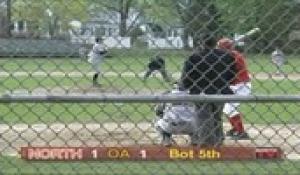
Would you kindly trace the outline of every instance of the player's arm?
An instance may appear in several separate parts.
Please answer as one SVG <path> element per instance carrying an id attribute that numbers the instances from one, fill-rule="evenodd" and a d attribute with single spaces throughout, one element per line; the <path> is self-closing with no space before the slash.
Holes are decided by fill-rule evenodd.
<path id="1" fill-rule="evenodd" d="M 98 54 L 103 55 L 104 55 L 108 53 L 107 49 L 103 46 L 99 45 L 96 49 Z"/>
<path id="2" fill-rule="evenodd" d="M 108 53 L 108 52 L 107 48 L 103 46 L 102 48 L 101 46 L 100 53 L 101 54 L 103 55 Z"/>
<path id="3" fill-rule="evenodd" d="M 108 53 L 108 52 L 104 47 L 104 49 L 99 51 L 100 55 L 104 55 Z"/>

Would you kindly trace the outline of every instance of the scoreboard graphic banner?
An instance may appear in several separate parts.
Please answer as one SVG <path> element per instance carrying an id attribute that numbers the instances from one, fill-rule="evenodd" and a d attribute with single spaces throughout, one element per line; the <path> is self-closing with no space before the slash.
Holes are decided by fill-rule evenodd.
<path id="1" fill-rule="evenodd" d="M 136 161 L 155 160 L 160 161 L 183 160 L 243 160 L 266 159 L 280 159 L 284 157 L 280 148 L 266 148 L 244 147 L 173 147 L 147 146 L 137 147 L 139 146 L 131 146 L 129 147 L 22 147 L 20 151 L 21 158 L 28 161 L 94 161 L 110 161 L 121 160 Z"/>

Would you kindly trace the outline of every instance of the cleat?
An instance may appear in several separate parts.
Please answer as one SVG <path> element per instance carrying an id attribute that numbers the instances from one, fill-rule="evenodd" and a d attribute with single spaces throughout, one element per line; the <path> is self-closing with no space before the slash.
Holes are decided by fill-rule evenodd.
<path id="1" fill-rule="evenodd" d="M 191 146 L 198 146 L 199 142 L 199 137 L 196 135 L 190 135 L 190 142 Z"/>
<path id="2" fill-rule="evenodd" d="M 226 132 L 226 136 L 233 137 L 236 131 L 234 129 L 230 129 L 230 130 Z"/>
<path id="3" fill-rule="evenodd" d="M 235 131 L 231 137 L 233 140 L 249 140 L 250 139 L 249 135 L 245 132 L 240 133 L 236 132 Z"/>
<path id="4" fill-rule="evenodd" d="M 173 142 L 172 138 L 170 134 L 163 134 L 163 140 L 162 138 L 161 145 L 162 145 L 166 147 L 170 147 L 171 146 Z"/>
<path id="5" fill-rule="evenodd" d="M 93 82 L 93 86 L 96 87 L 102 87 L 102 85 L 97 82 Z"/>

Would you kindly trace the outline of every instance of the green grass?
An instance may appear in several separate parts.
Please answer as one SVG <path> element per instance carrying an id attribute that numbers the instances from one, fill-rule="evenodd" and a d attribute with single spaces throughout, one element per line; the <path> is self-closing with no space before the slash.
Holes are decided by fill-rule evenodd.
<path id="1" fill-rule="evenodd" d="M 59 88 L 59 87 L 69 90 L 82 88 L 84 90 L 91 86 L 91 77 L 87 76 L 80 77 L 27 77 L 23 76 L 19 77 L 0 77 L 1 84 L 0 89 L 0 93 L 12 92 L 16 90 L 26 90 L 30 91 L 34 90 L 38 88 L 42 88 L 49 89 L 49 91 L 54 88 Z M 142 78 L 136 77 L 131 77 L 106 76 L 100 79 L 100 83 L 103 84 L 104 89 L 114 89 L 118 93 L 134 92 L 138 93 L 142 93 L 145 91 L 158 92 L 165 91 L 171 88 L 171 85 L 167 83 L 161 79 L 153 77 L 148 79 L 145 84 Z M 284 80 L 264 80 L 252 79 L 253 90 L 253 94 L 298 94 L 300 89 L 300 82 L 286 79 Z"/>
<path id="2" fill-rule="evenodd" d="M 0 156 L 0 174 L 26 174 L 30 175 L 37 174 L 155 174 L 265 174 L 299 174 L 300 161 L 245 161 L 219 162 L 215 161 L 201 162 L 122 162 L 74 162 L 70 163 L 62 162 L 27 162 L 17 158 Z M 153 108 L 154 104 L 116 104 L 30 104 L 26 103 L 20 104 L 13 103 L 11 104 L 0 104 L 0 123 L 10 124 L 23 123 L 31 124 L 36 123 L 53 123 L 62 122 L 66 123 L 77 122 L 85 123 L 106 122 L 138 122 L 147 121 L 151 122 L 154 116 Z M 87 72 L 92 71 L 90 65 L 84 60 L 79 59 L 25 58 L 2 58 L 0 61 L 0 71 L 14 72 L 21 71 L 30 72 L 41 71 L 52 72 L 56 71 L 67 72 L 77 71 L 82 72 Z M 260 124 L 277 123 L 281 124 L 286 123 L 296 124 L 300 123 L 300 108 L 298 103 L 246 103 L 241 105 L 241 110 L 245 115 L 245 119 L 246 123 Z M 60 87 L 67 89 L 77 86 L 84 88 L 91 85 L 90 77 L 72 78 L 60 77 L 0 77 L 0 94 L 11 91 L 26 89 L 30 91 L 46 86 L 49 90 Z M 140 72 L 144 71 L 149 57 L 155 53 L 155 51 L 148 51 L 146 52 L 142 51 L 127 51 L 124 53 L 112 53 L 113 57 L 105 60 L 103 67 L 104 71 L 123 72 Z M 105 88 L 113 88 L 120 93 L 124 94 L 135 91 L 141 93 L 146 89 L 154 92 L 167 90 L 171 87 L 160 79 L 150 78 L 145 85 L 139 78 L 131 78 L 107 77 L 101 81 Z M 253 79 L 253 94 L 298 94 L 300 89 L 299 81 L 281 80 L 282 81 L 266 80 L 259 80 Z M 250 71 L 256 73 L 260 72 L 273 73 L 276 69 L 270 62 L 269 55 L 250 55 L 247 60 Z M 184 60 L 189 53 L 185 52 L 172 51 L 166 54 L 167 69 L 172 73 L 181 71 Z M 288 64 L 283 66 L 283 70 L 288 73 L 300 73 L 300 59 L 296 56 L 290 56 Z"/>
<path id="3" fill-rule="evenodd" d="M 202 174 L 266 174 L 282 175 L 280 174 L 298 175 L 300 171 L 300 161 L 233 161 L 192 161 L 157 162 L 150 161 L 148 162 L 130 162 L 124 161 L 114 162 L 110 161 L 104 162 L 51 162 L 27 162 L 16 158 L 0 157 L 1 168 L 0 173 L 4 175 L 13 174 L 20 175 L 24 174 L 29 175 L 39 174 L 43 175 L 54 174 L 97 174 L 125 174 L 129 175 L 154 174 L 158 175 L 175 174 L 193 174 L 197 175 Z"/>
<path id="4" fill-rule="evenodd" d="M 299 116 L 300 111 L 299 104 L 295 103 L 270 103 L 266 104 L 262 103 L 250 103 L 248 104 L 242 104 L 240 110 L 241 111 L 243 112 L 244 116 L 245 123 L 254 124 L 268 124 L 266 125 L 275 124 L 299 124 L 300 122 L 300 114 Z"/>
<path id="5" fill-rule="evenodd" d="M 0 65 L 2 65 L 1 71 L 14 72 L 21 71 L 30 72 L 41 71 L 52 72 L 56 71 L 69 72 L 75 71 L 84 72 L 82 73 L 92 71 L 91 66 L 86 59 L 70 58 L 44 58 L 40 59 L 40 58 L 29 59 L 25 58 L 26 59 L 18 58 L 12 58 L 8 59 L 0 59 Z M 130 57 L 125 57 L 121 56 L 117 57 L 109 58 L 105 59 L 102 67 L 104 72 L 110 71 L 117 72 L 144 72 L 150 57 L 138 57 L 134 56 Z M 185 56 L 177 56 L 175 57 L 166 58 L 166 62 L 168 70 L 176 72 L 181 71 Z"/>
<path id="6" fill-rule="evenodd" d="M 73 58 L 7 58 L 0 58 L 0 71 L 14 72 L 19 71 L 33 72 L 38 71 L 43 71 L 50 72 L 57 71 L 68 72 L 75 71 L 86 72 L 91 71 L 91 67 L 89 63 L 85 59 Z M 140 72 L 144 71 L 149 59 L 154 53 L 139 54 L 129 53 L 131 54 L 127 54 L 115 55 L 111 58 L 105 59 L 103 66 L 103 71 L 124 72 Z M 276 71 L 275 67 L 270 60 L 269 55 L 249 55 L 247 59 L 248 66 L 250 71 L 254 73 L 263 72 L 272 73 Z M 168 71 L 173 72 L 178 72 L 182 70 L 182 66 L 184 61 L 187 57 L 188 53 L 184 52 L 179 52 L 170 52 L 165 54 L 166 63 Z M 287 57 L 288 63 L 283 66 L 283 70 L 287 73 L 300 73 L 300 60 L 298 55 L 292 55 Z"/>
<path id="7" fill-rule="evenodd" d="M 38 123 L 55 123 L 59 122 L 66 123 L 76 122 L 85 123 L 123 122 L 152 122 L 155 116 L 154 109 L 153 111 L 154 104 L 1 104 L 0 107 L 1 114 L 0 115 L 0 123 L 12 124 L 19 123 L 25 123 L 29 124 Z M 293 124 L 300 123 L 300 114 L 299 116 L 300 109 L 298 104 L 281 103 L 271 104 L 248 103 L 241 106 L 241 110 L 245 115 L 245 122 L 251 124 Z M 225 117 L 223 121 L 226 121 Z"/>
<path id="8" fill-rule="evenodd" d="M 289 94 L 289 95 L 296 94 L 294 95 L 299 94 L 300 87 L 300 83 L 299 81 L 285 80 L 273 80 L 271 79 L 267 80 L 263 80 L 253 79 L 252 82 L 252 93 L 256 95 L 269 95 L 267 94 L 277 95 L 282 94 L 280 95 Z"/>
<path id="9" fill-rule="evenodd" d="M 269 55 L 249 55 L 247 58 L 247 64 L 249 67 L 250 72 L 255 73 L 259 72 L 272 73 L 276 72 L 276 67 L 271 63 L 271 59 Z M 282 70 L 286 73 L 299 73 L 300 71 L 300 55 L 289 55 L 291 56 L 287 56 L 287 62 L 284 66 L 283 64 Z"/>
<path id="10" fill-rule="evenodd" d="M 0 123 L 39 123 L 37 122 L 51 123 L 59 121 L 64 122 L 85 122 L 126 121 L 130 120 L 135 122 L 144 120 L 151 121 L 153 118 L 153 105 L 139 104 L 125 104 L 121 105 L 107 104 L 38 104 L 0 104 Z M 91 77 L 86 76 L 82 77 L 29 77 L 22 76 L 18 77 L 0 77 L 0 94 L 20 91 L 24 90 L 31 91 L 42 88 L 46 88 L 50 93 L 52 89 L 59 88 L 63 88 L 66 90 L 77 88 L 80 93 L 91 86 Z M 85 61 L 78 59 L 69 59 L 37 58 L 33 59 L 29 58 L 5 58 L 0 60 L 0 71 L 7 71 L 11 72 L 20 71 L 32 72 L 39 71 L 46 71 L 51 72 L 56 71 L 69 72 L 74 71 L 87 72 L 91 70 L 90 65 Z M 299 123 L 300 119 L 298 104 L 258 104 L 243 104 L 241 108 L 245 114 L 247 122 L 252 123 L 280 123 L 284 122 L 291 123 Z M 145 83 L 138 77 L 129 78 L 121 77 L 104 77 L 101 81 L 105 89 L 111 89 L 116 93 L 125 94 L 129 92 L 142 94 L 147 91 L 153 93 L 162 92 L 170 89 L 170 85 L 159 79 L 155 78 L 151 78 Z M 134 52 L 128 51 L 121 57 L 120 54 L 113 53 L 113 57 L 106 59 L 103 66 L 105 71 L 122 72 L 129 71 L 137 73 L 143 71 L 149 58 L 156 51 L 147 51 L 144 55 L 143 50 Z M 282 94 L 298 94 L 300 89 L 300 85 L 299 81 L 283 80 L 261 80 L 253 79 L 253 94 Z M 272 72 L 276 70 L 270 62 L 269 56 L 265 55 L 249 55 L 248 62 L 251 71 L 258 72 Z M 172 72 L 177 72 L 181 70 L 184 59 L 188 54 L 187 52 L 172 51 L 164 54 L 167 61 L 168 69 Z M 286 72 L 295 73 L 300 69 L 300 60 L 295 56 L 289 56 L 289 63 L 283 67 Z"/>
<path id="11" fill-rule="evenodd" d="M 49 89 L 49 93 L 53 88 L 61 88 L 65 89 L 66 94 L 67 90 L 74 91 L 78 90 L 79 92 L 83 92 L 84 90 L 88 90 L 92 87 L 92 82 L 91 77 L 83 76 L 85 77 L 31 77 L 33 78 L 28 77 L 4 78 L 0 78 L 2 86 L 0 86 L 0 93 L 6 93 L 21 90 L 32 91 L 39 88 Z M 167 91 L 166 90 L 170 89 L 171 85 L 160 79 L 156 78 L 149 78 L 145 83 L 142 79 L 137 77 L 135 78 L 121 77 L 123 78 L 115 76 L 111 77 L 107 77 L 99 78 L 103 88 L 101 89 L 105 89 L 109 92 L 113 91 L 116 93 L 124 93 L 131 92 L 142 93 L 145 91 L 156 93 L 155 92 Z"/>
<path id="12" fill-rule="evenodd" d="M 85 123 L 114 121 L 121 122 L 130 121 L 134 122 L 145 121 L 152 121 L 154 115 L 153 108 L 154 104 L 0 104 L 0 123 L 28 123 L 30 124 L 35 123 L 76 122 L 83 122 Z M 250 104 L 242 104 L 241 109 L 244 112 L 247 123 L 299 123 L 300 119 L 299 110 L 299 105 L 295 103 L 287 104 L 263 104 L 257 103 Z M 30 91 L 43 87 L 45 87 L 50 90 L 61 86 L 67 90 L 75 87 L 84 88 L 91 86 L 89 77 L 75 78 L 60 78 L 56 77 L 40 78 L 34 78 L 30 79 L 22 77 L 17 79 L 1 79 L 2 83 L 0 90 L 3 93 L 9 90 L 16 93 L 18 90 L 23 89 Z M 125 94 L 128 92 L 137 92 L 141 94 L 146 90 L 149 92 L 162 92 L 168 90 L 170 86 L 161 80 L 154 78 L 150 78 L 145 85 L 141 79 L 135 78 L 125 78 L 112 77 L 101 80 L 101 82 L 104 86 L 104 89 L 114 89 L 114 92 Z M 299 90 L 299 82 L 294 82 L 287 80 L 276 81 L 268 80 L 253 80 L 253 94 L 297 94 Z"/>
<path id="13" fill-rule="evenodd" d="M 10 104 L 8 105 L 0 105 L 0 109 L 1 113 L 0 123 L 42 123 L 40 122 L 49 123 L 61 122 L 68 123 L 72 122 L 91 123 L 99 123 L 115 121 L 120 122 L 128 122 L 151 121 L 154 117 L 154 113 L 150 105 L 142 104 Z"/>

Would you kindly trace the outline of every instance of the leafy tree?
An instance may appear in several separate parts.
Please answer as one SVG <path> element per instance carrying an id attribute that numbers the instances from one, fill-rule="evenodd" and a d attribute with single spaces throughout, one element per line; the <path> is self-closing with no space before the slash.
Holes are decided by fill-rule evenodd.
<path id="1" fill-rule="evenodd" d="M 14 20 L 23 20 L 27 21 L 30 25 L 29 30 L 36 32 L 43 29 L 49 32 L 50 36 L 53 37 L 57 35 L 59 27 L 64 30 L 68 29 L 70 20 L 77 20 L 81 21 L 87 18 L 88 14 L 87 12 L 88 6 L 87 2 L 84 0 L 50 0 L 52 1 L 44 0 L 25 0 L 27 1 L 19 0 L 15 0 L 13 4 L 13 16 Z"/>
<path id="2" fill-rule="evenodd" d="M 299 22 L 300 12 L 299 6 L 291 1 L 279 0 L 264 0 L 260 1 L 257 1 L 258 7 L 256 17 L 257 21 L 257 25 L 262 29 L 262 34 L 260 38 L 258 38 L 258 42 L 262 43 L 263 51 L 268 51 L 269 49 L 273 50 L 276 45 L 280 45 L 280 47 L 284 46 L 284 45 L 289 43 L 289 34 L 294 30 L 294 26 Z"/>
<path id="3" fill-rule="evenodd" d="M 157 0 L 151 3 L 153 12 L 151 14 L 157 17 L 153 19 L 162 19 L 158 23 L 176 23 L 183 27 L 184 31 L 182 37 L 184 43 L 184 47 L 187 48 L 189 47 L 188 42 L 188 37 L 191 35 L 194 41 L 194 45 L 196 45 L 197 41 L 202 35 L 207 34 L 214 34 L 214 35 L 218 34 L 219 22 L 220 24 L 219 18 L 219 14 L 217 6 L 215 4 L 215 0 L 167 0 L 161 1 Z"/>
<path id="4" fill-rule="evenodd" d="M 274 48 L 274 45 L 288 43 L 290 33 L 294 28 L 298 21 L 300 13 L 299 2 L 291 0 L 290 1 L 282 0 L 246 0 L 248 1 L 240 0 L 229 0 L 225 1 L 221 0 L 217 0 L 217 5 L 221 11 L 221 20 L 224 21 L 222 28 L 224 29 L 224 35 L 229 35 L 233 33 L 243 33 L 255 27 L 261 28 L 261 33 L 257 39 L 257 44 L 260 51 L 267 51 Z"/>
<path id="5" fill-rule="evenodd" d="M 147 8 L 147 3 L 146 3 L 142 0 L 102 0 L 100 1 L 92 1 L 93 10 L 95 11 L 100 10 L 105 10 L 115 12 L 119 15 L 119 20 L 117 20 L 119 25 L 120 36 L 126 36 L 129 34 L 130 30 L 132 30 L 138 25 L 137 23 L 141 18 L 143 15 L 144 9 Z M 129 14 L 130 14 L 130 10 L 134 10 L 137 13 L 135 18 L 131 24 L 128 24 Z"/>
<path id="6" fill-rule="evenodd" d="M 185 28 L 184 27 L 185 31 L 184 37 L 185 39 L 188 35 L 192 36 L 194 41 L 194 45 L 197 45 L 198 40 L 204 35 L 209 34 L 213 35 L 217 35 L 218 34 L 219 24 L 218 18 L 219 18 L 218 10 L 216 6 L 213 1 L 209 0 L 190 0 L 187 4 L 183 5 L 180 5 L 180 3 L 176 3 L 176 8 L 183 24 Z"/>

